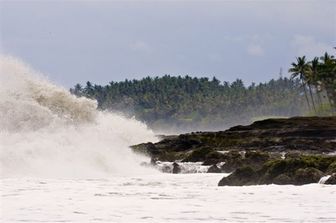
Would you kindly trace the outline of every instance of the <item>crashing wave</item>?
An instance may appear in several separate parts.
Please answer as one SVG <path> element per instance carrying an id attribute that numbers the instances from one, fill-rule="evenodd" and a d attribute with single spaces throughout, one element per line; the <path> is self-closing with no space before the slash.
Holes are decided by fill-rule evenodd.
<path id="1" fill-rule="evenodd" d="M 48 81 L 42 74 L 35 71 L 19 60 L 12 57 L 0 56 L 0 65 L 0 152 L 1 175 L 6 177 L 17 176 L 74 177 L 94 177 L 112 174 L 120 174 L 149 171 L 135 164 L 142 162 L 144 158 L 133 154 L 127 146 L 146 141 L 156 141 L 154 134 L 141 122 L 118 115 L 96 110 L 97 105 L 96 101 L 85 98 L 78 98 L 70 93 L 65 89 L 57 86 Z"/>

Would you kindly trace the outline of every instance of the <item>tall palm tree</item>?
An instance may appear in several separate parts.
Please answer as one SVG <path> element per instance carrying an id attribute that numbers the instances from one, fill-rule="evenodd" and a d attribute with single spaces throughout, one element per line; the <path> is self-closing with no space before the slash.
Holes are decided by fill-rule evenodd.
<path id="1" fill-rule="evenodd" d="M 316 108 L 314 99 L 312 91 L 312 84 L 313 86 L 315 81 L 314 79 L 314 75 L 313 75 L 311 62 L 309 62 L 305 64 L 302 66 L 307 66 L 307 67 L 306 71 L 305 69 L 303 75 L 304 81 L 308 87 L 313 108 L 316 114 Z M 315 63 L 314 65 L 316 65 Z M 316 64 L 316 61 L 315 62 Z"/>
<path id="2" fill-rule="evenodd" d="M 289 70 L 290 73 L 292 73 L 292 79 L 297 78 L 298 78 L 301 80 L 304 90 L 305 96 L 309 109 L 311 109 L 310 103 L 307 95 L 306 80 L 306 75 L 309 71 L 309 63 L 306 62 L 306 57 L 305 56 L 301 57 L 296 57 L 297 63 L 293 63 L 291 64 L 292 66 Z"/>

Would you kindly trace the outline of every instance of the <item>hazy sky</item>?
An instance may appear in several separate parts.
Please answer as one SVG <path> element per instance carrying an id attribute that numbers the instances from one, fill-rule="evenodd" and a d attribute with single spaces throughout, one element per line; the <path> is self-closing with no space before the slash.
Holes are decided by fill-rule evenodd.
<path id="1" fill-rule="evenodd" d="M 190 1 L 53 1 L 0 1 L 1 53 L 18 57 L 30 64 L 36 69 L 45 73 L 54 81 L 67 87 L 90 80 L 95 83 L 106 84 L 111 81 L 144 77 L 164 74 L 218 77 L 218 79 L 231 81 L 239 77 L 247 83 L 265 81 L 279 76 L 281 66 L 285 76 L 290 63 L 298 56 L 305 55 L 311 57 L 320 55 L 325 51 L 336 53 L 333 48 L 336 44 L 336 1 Z"/>

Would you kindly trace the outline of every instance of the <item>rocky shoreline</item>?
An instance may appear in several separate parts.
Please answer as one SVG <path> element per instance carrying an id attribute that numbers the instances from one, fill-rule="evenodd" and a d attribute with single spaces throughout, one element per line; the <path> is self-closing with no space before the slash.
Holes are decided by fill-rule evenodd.
<path id="1" fill-rule="evenodd" d="M 145 143 L 131 146 L 135 152 L 146 154 L 151 157 L 151 164 L 155 166 L 161 162 L 174 162 L 174 168 L 165 172 L 179 173 L 181 168 L 178 163 L 201 163 L 206 166 L 210 166 L 207 172 L 218 173 L 232 173 L 219 182 L 218 186 L 236 186 L 266 184 L 287 184 L 300 185 L 319 182 L 322 177 L 326 176 L 325 184 L 336 184 L 336 116 L 333 117 L 295 117 L 287 119 L 268 119 L 256 122 L 247 126 L 235 126 L 225 131 L 213 132 L 196 132 L 172 136 L 162 136 L 162 140 L 156 143 Z"/>

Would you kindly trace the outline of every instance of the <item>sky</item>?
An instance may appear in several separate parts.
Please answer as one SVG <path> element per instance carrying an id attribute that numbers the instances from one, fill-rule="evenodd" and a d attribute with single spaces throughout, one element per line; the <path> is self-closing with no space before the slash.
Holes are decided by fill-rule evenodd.
<path id="1" fill-rule="evenodd" d="M 297 56 L 306 55 L 309 59 L 322 55 L 325 51 L 335 54 L 336 38 L 336 1 L 224 1 L 167 1 L 161 0 L 149 1 L 9 1 L 0 0 L 0 53 L 17 57 L 29 64 L 35 69 L 45 74 L 54 82 L 67 87 L 88 81 L 98 84 L 107 84 L 111 81 L 118 81 L 126 79 L 138 79 L 146 76 L 181 75 L 216 77 L 222 81 L 231 81 L 241 77 L 246 84 L 262 82 L 279 77 L 281 67 L 284 76 L 288 76 L 287 71 Z"/>

